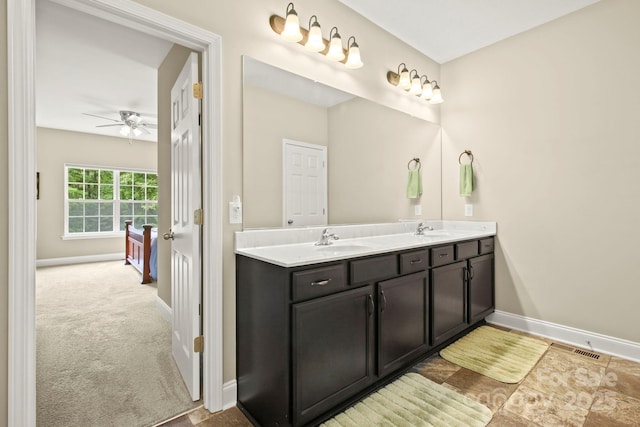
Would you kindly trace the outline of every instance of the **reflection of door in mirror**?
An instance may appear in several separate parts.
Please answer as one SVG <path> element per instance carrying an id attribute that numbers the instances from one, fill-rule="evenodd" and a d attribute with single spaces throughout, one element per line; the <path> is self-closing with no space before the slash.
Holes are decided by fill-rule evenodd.
<path id="1" fill-rule="evenodd" d="M 283 156 L 284 213 L 284 227 L 294 227 L 327 224 L 327 180 L 326 167 L 327 151 L 325 146 L 304 143 L 291 140 L 283 139 Z"/>

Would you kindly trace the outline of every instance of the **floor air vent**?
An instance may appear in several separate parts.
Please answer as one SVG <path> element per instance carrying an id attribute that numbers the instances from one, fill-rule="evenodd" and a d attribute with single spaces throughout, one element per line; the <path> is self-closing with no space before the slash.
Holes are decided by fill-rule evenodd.
<path id="1" fill-rule="evenodd" d="M 557 343 L 553 343 L 552 346 L 559 349 L 572 353 L 580 355 L 595 360 L 599 360 L 601 357 L 601 355 L 593 352 L 561 344 Z"/>
<path id="2" fill-rule="evenodd" d="M 576 354 L 591 358 L 596 360 L 600 359 L 601 356 L 599 354 L 588 351 L 583 350 L 579 349 L 575 349 L 572 351 Z"/>

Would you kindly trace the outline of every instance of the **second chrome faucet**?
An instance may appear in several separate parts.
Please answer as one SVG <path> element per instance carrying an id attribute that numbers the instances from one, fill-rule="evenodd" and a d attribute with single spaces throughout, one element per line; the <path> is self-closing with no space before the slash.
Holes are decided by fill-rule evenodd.
<path id="1" fill-rule="evenodd" d="M 321 237 L 319 241 L 314 244 L 317 246 L 326 246 L 332 244 L 332 240 L 338 240 L 339 238 L 338 236 L 332 233 L 329 233 L 329 229 L 325 228 L 322 233 Z"/>

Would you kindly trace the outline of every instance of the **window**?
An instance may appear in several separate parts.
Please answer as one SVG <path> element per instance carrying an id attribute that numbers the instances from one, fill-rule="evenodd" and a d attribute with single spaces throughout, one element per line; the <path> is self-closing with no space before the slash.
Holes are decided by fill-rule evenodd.
<path id="1" fill-rule="evenodd" d="M 146 171 L 111 169 L 66 165 L 65 169 L 66 181 L 66 203 L 65 236 L 71 236 L 92 235 L 125 231 L 125 220 L 132 220 L 135 228 L 141 228 L 145 224 L 157 226 L 158 194 L 157 173 Z"/>

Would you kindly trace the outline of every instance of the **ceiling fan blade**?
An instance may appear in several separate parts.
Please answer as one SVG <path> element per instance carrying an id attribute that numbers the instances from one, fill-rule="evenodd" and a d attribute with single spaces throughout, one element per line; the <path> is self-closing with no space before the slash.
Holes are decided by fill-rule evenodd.
<path id="1" fill-rule="evenodd" d="M 146 134 L 150 134 L 150 131 L 144 126 L 138 126 L 137 129 L 139 129 L 146 133 Z"/>
<path id="2" fill-rule="evenodd" d="M 84 115 L 100 118 L 106 120 L 108 120 L 119 123 L 122 123 L 122 121 L 102 116 L 86 113 L 81 113 Z"/>
<path id="3" fill-rule="evenodd" d="M 143 123 L 143 126 L 148 128 L 151 129 L 157 129 L 157 124 Z"/>
<path id="4" fill-rule="evenodd" d="M 110 127 L 119 126 L 123 126 L 122 122 L 117 124 L 113 124 L 101 125 L 94 126 L 98 128 L 105 127 Z"/>

